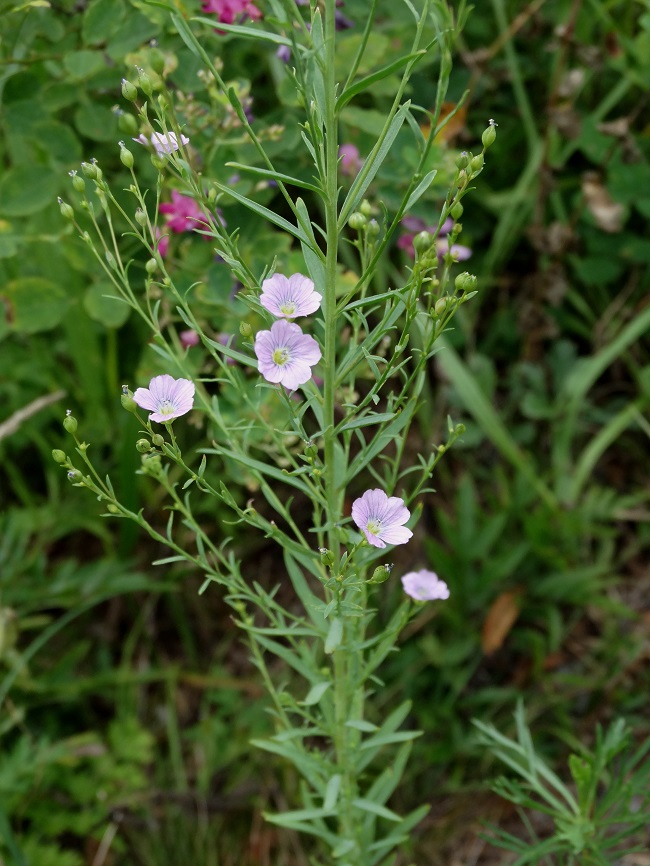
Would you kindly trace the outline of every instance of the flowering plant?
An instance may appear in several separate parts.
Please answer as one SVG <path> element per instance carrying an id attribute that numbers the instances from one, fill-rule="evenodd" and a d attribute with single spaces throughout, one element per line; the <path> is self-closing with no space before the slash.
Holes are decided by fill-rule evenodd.
<path id="1" fill-rule="evenodd" d="M 302 778 L 299 808 L 267 819 L 309 835 L 342 866 L 383 864 L 426 812 L 426 804 L 403 818 L 388 806 L 418 732 L 399 729 L 410 713 L 407 701 L 382 719 L 374 718 L 369 697 L 377 686 L 376 671 L 420 602 L 448 597 L 447 586 L 429 571 L 404 574 L 405 596 L 382 629 L 375 624 L 375 608 L 393 565 L 377 563 L 387 547 L 410 543 L 435 466 L 464 429 L 450 420 L 446 443 L 426 442 L 414 466 L 404 460 L 406 438 L 420 407 L 430 428 L 429 406 L 419 404 L 437 342 L 460 306 L 473 296 L 477 280 L 467 272 L 452 278 L 453 255 L 441 255 L 433 240 L 414 244 L 415 261 L 405 276 L 382 292 L 375 283 L 376 270 L 405 214 L 429 192 L 437 171 L 427 169 L 434 136 L 415 135 L 419 166 L 393 214 L 371 203 L 372 181 L 404 129 L 419 130 L 413 116 L 422 111 L 403 97 L 416 64 L 436 49 L 441 59 L 435 111 L 427 113 L 435 130 L 448 78 L 450 52 L 460 26 L 443 0 L 420 1 L 409 51 L 398 61 L 365 77 L 359 76 L 364 40 L 346 82 L 339 86 L 335 71 L 337 12 L 334 0 L 322 6 L 272 2 L 278 31 L 228 21 L 234 4 L 213 4 L 223 26 L 270 44 L 290 47 L 294 68 L 288 72 L 306 109 L 303 138 L 313 161 L 313 181 L 278 171 L 233 88 L 227 86 L 188 22 L 174 14 L 174 23 L 221 90 L 258 155 L 258 164 L 234 164 L 233 169 L 276 184 L 291 220 L 221 181 L 196 172 L 193 160 L 194 136 L 175 116 L 170 92 L 152 101 L 152 84 L 142 71 L 137 86 L 151 101 L 139 111 L 143 124 L 151 124 L 148 112 L 156 109 L 161 130 L 144 139 L 156 150 L 151 159 L 159 174 L 156 206 L 151 210 L 137 180 L 134 155 L 121 143 L 121 160 L 133 175 L 134 216 L 123 211 L 96 163 L 84 163 L 83 172 L 94 184 L 108 228 L 98 222 L 83 179 L 74 180 L 100 241 L 82 233 L 121 299 L 136 311 L 151 330 L 159 370 L 147 387 L 123 388 L 122 405 L 137 416 L 143 432 L 135 444 L 142 457 L 141 472 L 162 485 L 172 513 L 165 530 L 122 503 L 111 482 L 95 472 L 72 415 L 63 420 L 86 467 L 82 472 L 62 451 L 55 454 L 73 484 L 90 490 L 105 504 L 107 516 L 134 521 L 171 552 L 160 564 L 184 560 L 205 574 L 204 590 L 212 583 L 223 585 L 273 704 L 274 734 L 255 745 L 291 762 Z M 239 335 L 214 334 L 162 254 L 158 240 L 158 213 L 176 220 L 180 194 L 192 203 L 181 216 L 200 214 L 201 232 L 241 285 L 238 296 L 243 312 Z M 275 543 L 302 610 L 282 608 L 274 591 L 242 571 L 234 551 L 200 522 L 193 507 L 193 492 L 219 501 L 250 532 L 262 533 Z M 400 71 L 396 97 L 373 148 L 355 167 L 355 177 L 341 202 L 338 129 L 347 105 L 374 82 Z M 215 205 L 233 201 L 293 239 L 301 270 L 286 276 L 276 259 L 256 273 L 239 251 L 237 231 L 229 235 Z M 480 155 L 460 154 L 438 223 L 451 219 L 453 240 L 460 234 L 460 202 L 483 167 L 483 153 L 496 137 L 492 123 L 485 131 Z M 121 260 L 110 208 L 119 208 L 147 252 L 142 289 Z M 175 435 L 190 413 L 209 428 L 210 446 L 202 447 L 200 460 L 185 455 Z M 244 504 L 220 476 L 219 466 L 227 462 L 252 478 L 260 499 Z M 338 255 L 344 238 L 356 249 L 353 282 L 341 281 Z M 297 686 L 275 681 L 267 659 L 275 654 L 303 681 Z M 231 424 L 219 406 L 227 396 L 240 402 L 242 419 Z M 167 176 L 174 177 L 173 210 L 158 203 Z M 210 364 L 198 369 L 193 360 L 199 342 Z M 122 93 L 135 103 L 139 89 L 125 81 Z M 63 216 L 75 219 L 73 207 L 62 202 Z M 283 424 L 269 425 L 270 412 L 283 416 Z M 288 187 L 302 189 L 304 197 L 293 196 Z M 252 3 L 239 9 L 251 18 Z M 374 4 L 365 31 L 373 28 Z"/>

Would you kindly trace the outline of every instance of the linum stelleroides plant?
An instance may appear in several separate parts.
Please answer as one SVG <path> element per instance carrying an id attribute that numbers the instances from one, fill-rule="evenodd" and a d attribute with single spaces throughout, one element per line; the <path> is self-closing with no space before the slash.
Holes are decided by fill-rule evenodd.
<path id="1" fill-rule="evenodd" d="M 380 628 L 376 612 L 391 574 L 390 547 L 414 544 L 413 533 L 437 463 L 464 429 L 449 420 L 447 442 L 426 441 L 415 463 L 407 462 L 405 444 L 425 387 L 437 341 L 459 308 L 475 294 L 476 278 L 466 272 L 455 275 L 464 198 L 483 169 L 485 152 L 497 136 L 493 120 L 486 126 L 480 153 L 443 154 L 434 144 L 450 72 L 452 48 L 466 13 L 461 2 L 455 17 L 444 0 L 406 1 L 401 13 L 412 17 L 410 46 L 386 67 L 360 74 L 377 7 L 373 2 L 346 80 L 336 80 L 336 55 L 341 23 L 335 0 L 309 4 L 270 0 L 254 21 L 218 21 L 171 16 L 185 43 L 205 65 L 205 73 L 256 156 L 227 170 L 256 181 L 244 190 L 205 169 L 206 136 L 184 121 L 178 95 L 140 69 L 136 83 L 124 80 L 122 94 L 135 105 L 142 130 L 135 147 L 120 143 L 120 157 L 131 176 L 132 209 L 115 197 L 98 164 L 88 161 L 73 178 L 81 212 L 62 202 L 62 214 L 76 225 L 118 297 L 142 319 L 152 335 L 146 375 L 131 371 L 135 391 L 125 385 L 120 399 L 140 423 L 141 472 L 164 490 L 171 516 L 166 526 L 125 506 L 110 480 L 96 473 L 72 415 L 64 420 L 82 463 L 57 450 L 54 455 L 74 485 L 94 492 L 109 518 L 132 520 L 171 552 L 161 564 L 183 561 L 205 574 L 203 590 L 220 585 L 249 644 L 272 705 L 273 731 L 254 745 L 292 763 L 301 779 L 296 810 L 267 815 L 268 820 L 311 836 L 316 863 L 362 866 L 385 863 L 427 811 L 426 803 L 402 817 L 389 806 L 418 732 L 400 728 L 410 714 L 407 701 L 380 719 L 372 706 L 381 682 L 375 674 L 419 604 L 444 602 L 450 589 L 434 572 L 423 570 L 401 575 L 405 595 Z M 250 119 L 235 86 L 227 84 L 193 29 L 207 26 L 210 39 L 230 31 L 290 58 L 285 70 L 305 111 L 299 132 L 304 148 L 292 175 L 280 170 Z M 184 272 L 182 254 L 168 255 L 177 235 L 186 243 L 210 244 L 236 287 L 217 329 Z M 365 154 L 339 143 L 339 125 L 347 122 L 346 108 L 380 81 L 395 82 L 395 94 L 380 131 Z M 291 583 L 294 596 L 287 610 L 273 586 L 263 586 L 251 565 L 243 573 L 237 555 L 237 538 L 265 535 L 277 547 L 278 581 Z M 373 202 L 374 189 L 396 150 L 406 144 L 416 156 L 415 169 L 405 182 L 398 205 Z M 227 207 L 233 204 L 257 226 L 265 223 L 279 253 L 261 268 L 254 267 Z M 438 67 L 435 108 L 430 112 L 404 98 L 413 72 L 424 63 Z M 240 525 L 231 543 L 195 515 L 197 497 L 210 497 Z M 403 255 L 393 242 L 416 205 L 431 215 L 409 242 L 409 258 L 401 271 L 385 263 Z M 125 264 L 114 223 L 119 218 L 145 251 L 145 260 Z M 149 157 L 159 173 L 156 189 L 142 192 L 135 167 Z M 284 215 L 257 200 L 255 190 L 275 184 Z M 273 679 L 268 660 L 276 656 L 291 670 L 292 678 Z M 438 170 L 445 178 L 439 215 L 432 216 Z M 237 482 L 237 474 L 257 490 L 253 501 Z M 223 325 L 233 307 L 240 328 Z"/>

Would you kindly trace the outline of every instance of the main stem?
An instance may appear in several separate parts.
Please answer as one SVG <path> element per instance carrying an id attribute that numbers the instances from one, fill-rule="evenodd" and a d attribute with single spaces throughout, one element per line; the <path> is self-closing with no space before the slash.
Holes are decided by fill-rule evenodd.
<path id="1" fill-rule="evenodd" d="M 326 274 L 324 309 L 325 334 L 324 339 L 324 469 L 327 506 L 328 545 L 337 562 L 341 553 L 336 523 L 341 520 L 344 490 L 337 488 L 337 481 L 345 472 L 345 466 L 337 467 L 336 461 L 343 458 L 343 449 L 336 450 L 335 419 L 336 342 L 337 330 L 336 295 L 338 240 L 338 125 L 336 109 L 335 45 L 336 39 L 335 14 L 336 0 L 325 0 L 325 119 L 326 206 L 325 211 L 327 244 L 325 268 Z M 341 778 L 341 789 L 338 812 L 338 840 L 354 841 L 354 847 L 346 853 L 345 862 L 358 866 L 362 866 L 363 853 L 361 849 L 355 810 L 352 803 L 358 794 L 353 748 L 353 730 L 346 725 L 350 718 L 362 718 L 362 708 L 359 704 L 362 691 L 355 688 L 357 666 L 351 656 L 349 643 L 357 638 L 359 620 L 348 620 L 344 624 L 343 639 L 333 658 L 335 714 L 333 736 L 337 768 Z"/>

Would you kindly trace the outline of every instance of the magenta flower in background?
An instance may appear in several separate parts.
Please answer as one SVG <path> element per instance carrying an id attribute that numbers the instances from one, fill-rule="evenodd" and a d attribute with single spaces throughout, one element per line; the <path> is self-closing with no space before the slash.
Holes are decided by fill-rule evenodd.
<path id="1" fill-rule="evenodd" d="M 271 329 L 258 332 L 255 338 L 254 350 L 258 360 L 258 369 L 267 381 L 284 385 L 288 390 L 294 390 L 311 378 L 311 367 L 321 359 L 321 351 L 317 342 L 313 337 L 304 334 L 297 324 L 281 319 L 273 323 Z"/>
<path id="2" fill-rule="evenodd" d="M 237 18 L 255 20 L 259 19 L 262 15 L 261 11 L 249 0 L 202 0 L 202 8 L 203 12 L 216 14 L 220 22 L 228 24 L 233 24 Z"/>
<path id="3" fill-rule="evenodd" d="M 168 252 L 169 248 L 169 236 L 162 233 L 159 227 L 156 226 L 154 232 L 155 230 L 156 246 L 157 250 L 163 259 L 165 258 Z"/>
<path id="4" fill-rule="evenodd" d="M 172 202 L 160 204 L 159 211 L 164 214 L 168 228 L 177 233 L 195 230 L 201 224 L 206 225 L 206 215 L 195 199 L 172 190 L 171 195 Z"/>
<path id="5" fill-rule="evenodd" d="M 403 525 L 409 520 L 410 514 L 402 499 L 397 497 L 388 497 L 383 490 L 376 488 L 367 491 L 359 498 L 354 501 L 352 507 L 352 518 L 357 526 L 364 534 L 369 544 L 382 549 L 388 544 L 404 544 L 412 537 L 412 531 Z"/>
<path id="6" fill-rule="evenodd" d="M 138 388 L 132 396 L 138 406 L 150 412 L 149 420 L 159 423 L 166 423 L 189 412 L 193 406 L 195 386 L 192 381 L 182 378 L 177 380 L 166 373 L 155 377 L 150 381 L 148 389 Z"/>
<path id="7" fill-rule="evenodd" d="M 322 296 L 314 290 L 314 284 L 312 280 L 301 274 L 294 274 L 288 278 L 281 274 L 276 274 L 263 281 L 260 302 L 268 311 L 278 318 L 285 318 L 290 319 L 311 314 L 320 308 Z"/>
<path id="8" fill-rule="evenodd" d="M 196 346 L 199 344 L 200 340 L 198 333 L 192 329 L 184 330 L 179 333 L 179 337 L 182 347 L 188 349 Z"/>
<path id="9" fill-rule="evenodd" d="M 404 591 L 412 598 L 418 601 L 445 600 L 449 598 L 450 593 L 447 585 L 433 572 L 424 569 L 416 572 L 410 572 L 402 576 L 401 580 L 403 585 Z"/>
<path id="10" fill-rule="evenodd" d="M 338 154 L 340 161 L 340 169 L 342 174 L 348 176 L 352 177 L 357 175 L 363 165 L 364 161 L 360 156 L 358 148 L 353 144 L 342 144 L 339 148 Z"/>
<path id="11" fill-rule="evenodd" d="M 401 235 L 397 242 L 397 246 L 408 254 L 410 258 L 415 258 L 415 253 L 413 242 L 416 235 L 422 231 L 427 231 L 432 235 L 436 233 L 438 227 L 427 225 L 420 217 L 407 216 L 401 220 L 401 225 L 407 229 L 407 233 Z M 441 227 L 435 242 L 437 252 L 440 260 L 449 250 L 449 244 L 446 236 L 453 227 L 453 220 L 449 217 Z M 451 255 L 458 261 L 464 261 L 472 255 L 472 251 L 469 247 L 453 244 L 451 248 Z"/>

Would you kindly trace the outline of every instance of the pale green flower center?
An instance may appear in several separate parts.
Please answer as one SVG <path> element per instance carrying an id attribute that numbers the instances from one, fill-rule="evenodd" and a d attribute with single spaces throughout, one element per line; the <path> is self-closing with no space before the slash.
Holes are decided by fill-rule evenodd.
<path id="1" fill-rule="evenodd" d="M 158 414 L 164 415 L 168 415 L 172 414 L 177 410 L 173 403 L 169 400 L 165 399 L 158 404 Z"/>
<path id="2" fill-rule="evenodd" d="M 290 357 L 290 353 L 288 347 L 279 347 L 274 350 L 272 357 L 275 364 L 279 366 L 283 366 L 289 361 Z"/>
<path id="3" fill-rule="evenodd" d="M 291 300 L 287 300 L 279 306 L 279 308 L 282 314 L 288 316 L 292 316 L 295 312 L 297 306 L 295 302 Z"/>
<path id="4" fill-rule="evenodd" d="M 366 528 L 369 533 L 373 535 L 377 535 L 381 532 L 382 526 L 382 521 L 376 518 L 372 518 L 368 520 Z"/>

